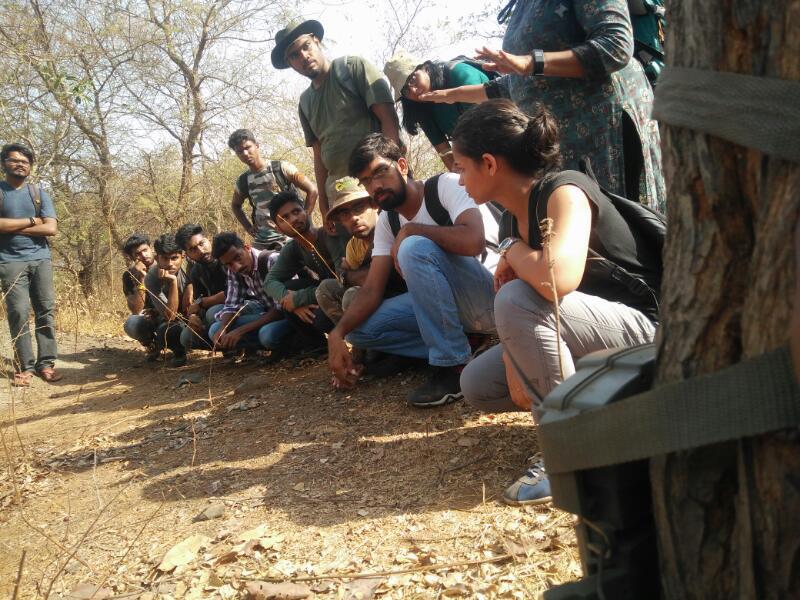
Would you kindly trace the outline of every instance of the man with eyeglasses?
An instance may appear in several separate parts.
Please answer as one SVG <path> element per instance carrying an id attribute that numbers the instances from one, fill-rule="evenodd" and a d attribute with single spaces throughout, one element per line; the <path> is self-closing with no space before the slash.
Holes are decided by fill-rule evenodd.
<path id="1" fill-rule="evenodd" d="M 430 380 L 408 394 L 408 402 L 414 407 L 434 407 L 463 398 L 460 388 L 460 372 L 471 357 L 472 350 L 468 334 L 488 334 L 495 331 L 493 305 L 494 298 L 492 269 L 497 263 L 497 253 L 487 251 L 487 239 L 497 243 L 497 222 L 477 206 L 459 184 L 457 174 L 446 173 L 422 183 L 409 176 L 407 161 L 398 145 L 380 134 L 372 134 L 365 137 L 351 154 L 349 167 L 382 211 L 376 223 L 370 268 L 360 289 L 328 337 L 329 362 L 336 386 L 345 387 L 353 385 L 361 374 L 345 344 L 345 338 L 357 347 L 427 360 L 433 368 Z M 403 275 L 409 292 L 384 300 L 386 284 L 394 268 Z"/>
<path id="2" fill-rule="evenodd" d="M 212 243 L 205 235 L 202 226 L 195 224 L 185 224 L 179 228 L 175 235 L 176 242 L 192 262 L 188 277 L 189 281 L 184 291 L 182 302 L 183 310 L 187 317 L 187 326 L 181 334 L 181 344 L 187 352 L 194 348 L 211 349 L 212 345 L 208 332 L 224 305 L 227 287 L 227 274 L 219 261 L 212 256 Z"/>
<path id="3" fill-rule="evenodd" d="M 55 297 L 51 256 L 47 238 L 57 233 L 57 221 L 53 203 L 48 193 L 39 187 L 26 182 L 35 158 L 32 150 L 23 144 L 6 144 L 0 151 L 0 159 L 5 175 L 5 181 L 0 182 L 0 282 L 4 296 L 10 332 L 14 347 L 14 372 L 12 384 L 17 387 L 29 387 L 34 373 L 48 383 L 59 381 L 63 376 L 53 368 L 57 357 L 57 345 L 55 335 Z M 29 310 L 33 306 L 37 355 L 33 353 L 29 323 Z"/>
<path id="4" fill-rule="evenodd" d="M 389 85 L 375 66 L 358 56 L 343 56 L 330 61 L 324 55 L 321 44 L 325 31 L 318 21 L 308 20 L 301 23 L 293 22 L 275 35 L 276 44 L 271 53 L 272 64 L 277 69 L 291 68 L 311 81 L 310 85 L 302 94 L 299 102 L 300 118 L 307 146 L 312 148 L 321 215 L 326 215 L 330 208 L 326 191 L 335 180 L 348 175 L 347 162 L 350 154 L 363 136 L 371 132 L 381 132 L 400 145 L 399 123 Z"/>

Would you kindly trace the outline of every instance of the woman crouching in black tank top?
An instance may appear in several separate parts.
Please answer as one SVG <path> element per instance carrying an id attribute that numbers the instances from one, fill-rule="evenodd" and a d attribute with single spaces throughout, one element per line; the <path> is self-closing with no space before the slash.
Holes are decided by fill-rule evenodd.
<path id="1" fill-rule="evenodd" d="M 627 260 L 626 268 L 637 272 L 636 243 L 625 223 L 616 211 L 608 210 L 608 201 L 592 179 L 577 171 L 559 171 L 560 161 L 557 124 L 551 114 L 541 107 L 531 115 L 524 114 L 509 99 L 486 101 L 463 114 L 452 135 L 455 167 L 468 194 L 480 205 L 493 199 L 506 209 L 500 229 L 502 257 L 495 272 L 495 319 L 501 343 L 470 362 L 461 376 L 462 393 L 474 406 L 487 411 L 532 410 L 535 421 L 542 399 L 559 383 L 574 372 L 574 360 L 590 352 L 611 347 L 622 347 L 652 342 L 655 324 L 618 289 L 584 275 L 590 243 L 612 246 L 617 256 Z M 524 475 L 505 491 L 503 499 L 510 504 L 534 504 L 550 500 L 550 489 L 541 460 L 535 460 Z M 544 219 L 550 223 L 549 252 L 552 270 L 548 267 L 540 225 Z M 560 305 L 560 338 L 556 330 L 554 288 Z"/>

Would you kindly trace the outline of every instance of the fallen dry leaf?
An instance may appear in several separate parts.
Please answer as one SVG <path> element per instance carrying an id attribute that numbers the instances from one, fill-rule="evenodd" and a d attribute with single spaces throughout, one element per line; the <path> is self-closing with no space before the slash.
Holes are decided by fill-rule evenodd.
<path id="1" fill-rule="evenodd" d="M 270 583 L 258 581 L 252 581 L 247 583 L 245 587 L 246 593 L 246 597 L 250 600 L 301 600 L 312 595 L 311 589 L 307 586 L 294 583 Z"/>
<path id="2" fill-rule="evenodd" d="M 293 486 L 293 490 L 300 492 L 306 491 L 305 490 L 305 482 L 301 482 Z"/>
<path id="3" fill-rule="evenodd" d="M 210 538 L 201 534 L 197 534 L 187 538 L 170 549 L 164 556 L 157 568 L 164 573 L 172 570 L 178 566 L 187 564 L 194 560 L 199 550 L 210 542 Z"/>
<path id="4" fill-rule="evenodd" d="M 192 520 L 195 522 L 215 519 L 222 517 L 225 513 L 226 508 L 224 504 L 220 503 L 214 503 L 207 507 Z"/>
<path id="5" fill-rule="evenodd" d="M 383 578 L 365 578 L 354 580 L 348 583 L 345 588 L 344 600 L 371 600 L 374 596 L 378 588 L 384 580 Z"/>

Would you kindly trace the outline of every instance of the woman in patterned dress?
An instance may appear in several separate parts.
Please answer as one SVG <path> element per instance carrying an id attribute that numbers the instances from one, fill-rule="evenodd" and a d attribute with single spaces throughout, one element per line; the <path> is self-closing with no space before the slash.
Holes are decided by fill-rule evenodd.
<path id="1" fill-rule="evenodd" d="M 640 63 L 632 58 L 633 34 L 626 0 L 512 0 L 501 13 L 501 18 L 509 17 L 502 50 L 496 51 L 485 47 L 478 50 L 478 57 L 487 61 L 486 68 L 502 72 L 504 76 L 484 84 L 434 91 L 421 95 L 420 100 L 439 102 L 477 102 L 496 97 L 509 97 L 527 114 L 533 114 L 537 104 L 542 104 L 556 117 L 561 133 L 561 145 L 565 169 L 577 169 L 580 158 L 587 157 L 600 184 L 608 190 L 642 202 L 664 212 L 665 190 L 661 166 L 660 139 L 657 123 L 651 118 L 653 92 Z"/>

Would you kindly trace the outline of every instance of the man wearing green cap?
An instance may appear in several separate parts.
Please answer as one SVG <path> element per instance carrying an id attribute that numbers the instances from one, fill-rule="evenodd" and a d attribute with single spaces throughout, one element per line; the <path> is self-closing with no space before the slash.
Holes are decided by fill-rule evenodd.
<path id="1" fill-rule="evenodd" d="M 348 175 L 348 158 L 364 134 L 380 132 L 400 145 L 399 123 L 389 86 L 379 70 L 360 56 L 343 56 L 330 61 L 324 56 L 321 44 L 325 31 L 319 21 L 309 20 L 301 23 L 291 23 L 276 34 L 276 44 L 271 54 L 272 65 L 278 69 L 290 68 L 311 80 L 311 85 L 300 95 L 300 118 L 307 146 L 313 149 L 316 181 L 319 192 L 319 206 L 322 214 L 327 215 L 329 208 L 326 183 Z"/>

